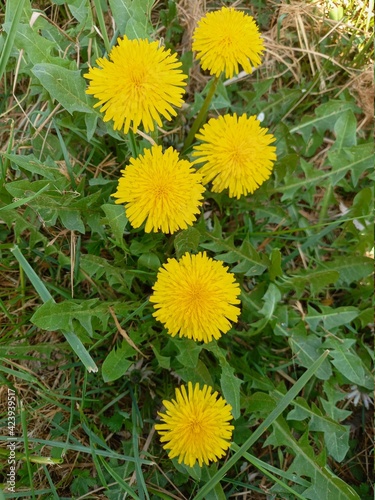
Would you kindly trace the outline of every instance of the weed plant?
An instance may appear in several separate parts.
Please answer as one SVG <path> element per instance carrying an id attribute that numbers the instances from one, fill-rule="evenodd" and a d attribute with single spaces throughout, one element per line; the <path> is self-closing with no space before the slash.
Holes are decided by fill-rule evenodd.
<path id="1" fill-rule="evenodd" d="M 370 225 L 373 185 L 373 1 L 287 1 L 94 0 L 46 1 L 10 0 L 0 6 L 2 30 L 0 41 L 0 378 L 1 432 L 0 463 L 1 498 L 64 499 L 223 499 L 227 498 L 365 500 L 372 498 L 373 284 L 373 233 Z M 225 114 L 255 116 L 275 139 L 277 159 L 270 177 L 252 193 L 235 198 L 207 187 L 196 221 L 170 235 L 132 226 L 122 205 L 113 200 L 121 174 L 133 158 L 156 144 L 177 150 L 184 160 L 193 162 L 192 150 L 199 141 L 188 135 L 204 105 L 208 108 L 199 125 Z M 154 41 L 177 56 L 188 79 L 182 108 L 152 131 L 115 131 L 112 120 L 105 122 L 83 76 L 123 37 Z M 171 335 L 155 317 L 151 296 L 160 269 L 170 259 L 203 253 L 226 266 L 240 288 L 240 314 L 226 333 L 208 343 Z M 189 383 L 211 386 L 231 405 L 234 428 L 229 451 L 218 461 L 191 467 L 169 456 L 155 429 L 166 402 L 174 398 L 176 388 Z M 256 20 L 265 45 L 262 64 L 249 74 L 241 71 L 230 79 L 221 74 L 214 85 L 208 71 L 202 70 L 192 51 L 193 30 L 207 11 L 219 10 L 224 5 L 245 12 Z"/>

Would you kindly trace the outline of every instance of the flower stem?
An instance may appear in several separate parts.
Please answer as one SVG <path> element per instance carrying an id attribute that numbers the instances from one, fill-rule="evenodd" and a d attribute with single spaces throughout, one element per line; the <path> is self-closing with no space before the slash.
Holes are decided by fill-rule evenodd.
<path id="1" fill-rule="evenodd" d="M 94 0 L 94 4 L 98 22 L 99 24 L 105 47 L 107 54 L 109 54 L 111 49 L 111 48 L 106 28 L 105 23 L 103 12 L 103 8 L 102 8 L 100 0 Z"/>
<path id="2" fill-rule="evenodd" d="M 128 135 L 129 139 L 129 143 L 131 152 L 133 158 L 137 158 L 138 154 L 138 148 L 133 130 L 131 129 L 129 129 Z"/>
<path id="3" fill-rule="evenodd" d="M 182 149 L 183 155 L 192 143 L 195 135 L 200 127 L 205 117 L 212 99 L 216 90 L 218 83 L 219 79 L 216 75 L 212 82 L 212 84 L 205 99 L 201 109 L 196 118 L 189 132 Z"/>

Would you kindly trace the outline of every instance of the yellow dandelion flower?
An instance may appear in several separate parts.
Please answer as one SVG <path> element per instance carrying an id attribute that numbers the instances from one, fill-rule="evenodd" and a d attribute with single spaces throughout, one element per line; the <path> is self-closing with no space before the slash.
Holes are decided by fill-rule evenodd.
<path id="1" fill-rule="evenodd" d="M 239 64 L 246 72 L 251 73 L 253 67 L 258 67 L 261 63 L 261 57 L 264 47 L 257 25 L 253 18 L 241 11 L 237 11 L 233 8 L 224 7 L 220 10 L 209 13 L 200 20 L 197 27 L 194 32 L 192 49 L 197 52 L 196 58 L 201 60 L 202 69 L 209 70 L 210 74 L 218 76 L 225 70 L 225 78 L 230 78 L 239 73 Z"/>
<path id="2" fill-rule="evenodd" d="M 180 107 L 183 102 L 182 98 L 187 76 L 182 73 L 181 69 L 182 63 L 178 61 L 177 56 L 159 45 L 157 41 L 153 42 L 144 39 L 136 40 L 129 40 L 125 35 L 110 52 L 109 59 L 99 58 L 96 63 L 100 68 L 90 68 L 89 73 L 84 75 L 90 82 L 87 94 L 91 94 L 100 101 L 94 107 L 102 106 L 100 111 L 104 113 L 104 122 L 114 120 L 114 130 L 124 129 L 124 133 L 128 132 L 131 126 L 134 132 L 142 122 L 145 132 L 154 130 L 155 122 L 162 127 L 160 115 L 169 120 L 177 114 L 173 106 Z"/>
<path id="3" fill-rule="evenodd" d="M 212 181 L 212 192 L 220 192 L 229 187 L 229 196 L 239 198 L 243 195 L 254 192 L 262 183 L 270 177 L 276 157 L 276 147 L 269 145 L 276 140 L 272 134 L 267 134 L 268 129 L 261 127 L 255 116 L 248 117 L 244 114 L 239 117 L 227 114 L 210 120 L 199 132 L 196 136 L 202 143 L 194 147 L 193 156 L 200 158 L 193 163 L 205 163 L 199 171 L 203 177 L 203 184 Z"/>
<path id="4" fill-rule="evenodd" d="M 226 450 L 230 447 L 233 425 L 228 424 L 233 418 L 231 413 L 232 407 L 220 396 L 217 400 L 218 392 L 212 393 L 212 388 L 206 385 L 201 390 L 198 383 L 193 389 L 192 383 L 188 381 L 188 392 L 185 386 L 176 389 L 176 399 L 171 401 L 163 401 L 167 413 L 158 413 L 163 423 L 154 425 L 160 436 L 161 443 L 167 443 L 162 447 L 168 451 L 169 458 L 178 457 L 178 462 L 193 467 L 197 460 L 200 467 L 204 463 L 208 465 L 210 461 L 216 461 L 225 455 Z"/>
<path id="5" fill-rule="evenodd" d="M 178 152 L 171 147 L 163 153 L 161 146 L 152 146 L 151 150 L 146 148 L 143 155 L 139 155 L 136 159 L 132 158 L 126 169 L 121 171 L 123 175 L 119 180 L 117 191 L 112 196 L 116 198 L 115 204 L 125 203 L 126 215 L 134 229 L 140 227 L 146 219 L 145 232 L 156 231 L 160 230 L 164 233 L 173 233 L 179 229 L 184 229 L 193 224 L 199 211 L 199 207 L 202 203 L 204 187 L 201 183 L 201 177 L 188 161 L 179 159 Z"/>
<path id="6" fill-rule="evenodd" d="M 238 297 L 240 293 L 239 285 L 235 282 L 234 275 L 228 271 L 222 262 L 210 259 L 205 252 L 194 255 L 186 254 L 178 261 L 172 257 L 159 271 L 156 282 L 153 288 L 154 293 L 150 298 L 156 310 L 153 314 L 155 318 L 163 324 L 171 336 L 186 337 L 207 343 L 213 339 L 217 339 L 231 328 L 231 321 L 236 322 L 241 310 L 233 304 L 240 304 Z"/>

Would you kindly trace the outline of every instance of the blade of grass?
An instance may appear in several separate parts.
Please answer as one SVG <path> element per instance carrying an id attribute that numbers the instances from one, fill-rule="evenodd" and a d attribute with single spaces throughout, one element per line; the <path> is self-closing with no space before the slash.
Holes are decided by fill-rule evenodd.
<path id="1" fill-rule="evenodd" d="M 32 195 L 28 197 L 17 200 L 14 202 L 10 204 L 0 208 L 0 211 L 13 209 L 28 203 L 35 198 L 45 191 L 50 187 L 50 184 L 47 184 L 37 192 Z"/>
<path id="2" fill-rule="evenodd" d="M 63 138 L 57 125 L 55 121 L 56 120 L 53 120 L 53 124 L 57 134 L 62 152 L 64 157 L 64 159 L 71 184 L 72 188 L 75 190 L 77 189 L 77 185 L 75 180 L 72 166 L 69 158 L 69 154 Z"/>
<path id="3" fill-rule="evenodd" d="M 163 493 L 159 490 L 152 487 L 148 486 L 148 491 L 153 494 L 157 495 L 157 498 L 161 498 L 163 500 L 175 500 L 173 499 L 177 497 L 172 497 L 164 493 Z"/>
<path id="4" fill-rule="evenodd" d="M 308 481 L 302 480 L 297 476 L 278 469 L 260 460 L 247 452 L 243 454 L 243 458 L 244 458 L 252 464 L 266 476 L 270 478 L 270 479 L 284 488 L 295 497 L 300 499 L 305 500 L 303 496 L 299 495 L 295 490 L 282 481 L 271 472 L 273 472 L 279 475 L 289 481 L 293 481 L 306 487 L 310 487 L 310 483 Z M 233 442 L 230 448 L 235 451 L 239 451 L 239 446 Z"/>
<path id="5" fill-rule="evenodd" d="M 32 463 L 36 463 L 44 465 L 52 465 L 59 464 L 63 463 L 63 459 L 54 458 L 35 455 L 30 455 L 29 453 L 15 452 L 15 457 L 17 460 L 21 460 L 25 462 L 28 461 Z M 7 459 L 9 455 L 9 451 L 4 449 L 0 449 L 0 455 L 3 459 Z"/>
<path id="6" fill-rule="evenodd" d="M 203 500 L 206 496 L 224 476 L 237 462 L 243 455 L 259 438 L 288 406 L 303 388 L 306 384 L 319 368 L 330 352 L 326 350 L 311 366 L 299 379 L 278 404 L 276 407 L 254 432 L 226 463 L 222 468 L 217 471 L 215 475 L 211 477 L 209 481 L 203 486 L 193 500 Z"/>
<path id="7" fill-rule="evenodd" d="M 374 11 L 374 0 L 369 0 L 368 9 L 368 14 L 366 18 L 366 32 L 368 32 L 370 27 L 371 21 L 371 13 L 375 12 Z"/>
<path id="8" fill-rule="evenodd" d="M 109 452 L 97 449 L 96 454 L 103 457 L 121 460 L 135 462 L 134 457 L 119 454 L 115 452 Z M 66 443 L 64 442 L 46 440 L 35 438 L 29 438 L 29 443 L 35 443 L 57 448 L 66 448 Z M 70 444 L 66 449 L 73 451 L 77 451 L 83 453 L 91 454 L 91 448 L 81 445 L 74 445 Z M 140 460 L 143 465 L 154 465 L 153 461 L 141 459 Z M 9 442 L 9 436 L 0 436 L 0 441 Z M 16 438 L 16 437 L 11 439 L 13 441 L 23 443 L 23 438 Z"/>
<path id="9" fill-rule="evenodd" d="M 2 493 L 0 489 L 0 500 L 12 499 L 13 498 L 18 500 L 20 498 L 25 498 L 29 499 L 31 495 L 31 492 L 26 490 L 27 491 L 18 491 L 14 494 L 10 493 L 6 493 L 6 494 L 2 496 Z M 44 498 L 48 498 L 46 495 L 50 494 L 51 490 L 49 489 L 45 489 L 41 490 L 35 490 L 33 494 L 38 495 L 38 498 L 43 498 L 42 495 L 45 495 Z"/>
<path id="10" fill-rule="evenodd" d="M 16 244 L 11 250 L 14 255 L 22 267 L 35 289 L 43 301 L 46 302 L 49 300 L 55 301 L 47 289 L 44 284 L 27 261 Z M 72 332 L 62 332 L 75 353 L 83 363 L 88 372 L 97 372 L 98 368 L 90 355 L 78 337 Z"/>
<path id="11" fill-rule="evenodd" d="M 22 267 L 34 288 L 38 293 L 43 302 L 50 300 L 54 301 L 52 296 L 47 289 L 45 285 L 24 257 L 16 244 L 11 250 L 11 251 Z M 82 362 L 88 372 L 97 372 L 98 368 L 87 350 L 75 333 L 69 332 L 62 332 L 68 342 L 73 350 Z"/>
<path id="12" fill-rule="evenodd" d="M 137 500 L 141 500 L 133 491 L 131 487 L 110 467 L 102 457 L 100 457 L 100 462 L 101 460 L 102 464 L 109 474 L 110 474 L 120 487 L 134 499 Z"/>
<path id="13" fill-rule="evenodd" d="M 103 38 L 104 44 L 108 55 L 111 49 L 109 40 L 105 24 L 105 22 L 102 9 L 102 5 L 100 1 L 101 0 L 93 0 L 97 17 L 98 22 L 100 27 L 101 34 Z"/>
<path id="14" fill-rule="evenodd" d="M 52 493 L 54 500 L 59 500 L 60 498 L 57 492 L 52 479 L 49 473 L 48 468 L 44 465 L 43 464 L 43 469 L 48 481 L 51 488 Z"/>
<path id="15" fill-rule="evenodd" d="M 75 371 L 73 370 L 72 369 L 71 376 L 71 396 L 72 394 L 71 405 L 69 415 L 69 421 L 66 434 L 66 438 L 65 442 L 67 446 L 69 442 L 72 430 L 74 413 L 75 413 L 75 402 L 74 402 L 76 391 L 75 375 Z M 65 449 L 62 451 L 62 455 L 65 455 L 66 452 Z"/>
<path id="16" fill-rule="evenodd" d="M 29 447 L 26 416 L 26 412 L 23 406 L 22 400 L 19 401 L 21 418 L 21 423 L 25 453 L 25 458 L 29 479 L 30 486 L 31 490 L 31 497 L 35 500 L 34 488 L 33 479 L 33 474 L 31 469 L 31 465 Z"/>
<path id="17" fill-rule="evenodd" d="M 4 366 L 0 365 L 0 371 L 1 371 L 20 379 L 32 383 L 37 383 L 37 380 L 28 373 L 15 370 L 7 368 Z M 7 360 L 5 359 L 0 358 L 0 362 L 7 362 Z"/>
<path id="18" fill-rule="evenodd" d="M 4 186 L 7 174 L 8 166 L 9 166 L 10 160 L 4 154 L 3 159 L 0 158 L 1 171 L 0 172 L 0 189 Z M 14 120 L 12 119 L 11 121 L 9 135 L 8 146 L 7 144 L 6 154 L 10 154 L 13 146 L 14 130 Z"/>
<path id="19" fill-rule="evenodd" d="M 141 416 L 134 393 L 129 385 L 132 402 L 132 437 L 133 447 L 135 459 L 135 469 L 139 495 L 141 500 L 144 500 L 145 496 L 149 500 L 149 496 L 147 492 L 147 489 L 142 470 L 139 453 L 138 438 L 139 438 L 137 430 L 138 425 L 141 429 L 143 425 Z"/>
<path id="20" fill-rule="evenodd" d="M 0 80 L 1 80 L 5 70 L 13 45 L 17 32 L 18 26 L 22 13 L 25 2 L 25 0 L 18 0 L 18 2 L 7 1 L 6 8 L 5 19 L 11 19 L 11 24 L 9 32 L 6 38 L 2 52 L 0 56 Z M 11 12 L 11 10 L 16 4 L 15 12 Z"/>
<path id="21" fill-rule="evenodd" d="M 216 75 L 212 80 L 211 86 L 208 92 L 200 110 L 187 136 L 182 149 L 182 154 L 186 154 L 189 148 L 193 141 L 195 136 L 203 122 L 205 118 L 209 108 L 209 106 L 215 93 L 219 80 L 219 79 Z"/>

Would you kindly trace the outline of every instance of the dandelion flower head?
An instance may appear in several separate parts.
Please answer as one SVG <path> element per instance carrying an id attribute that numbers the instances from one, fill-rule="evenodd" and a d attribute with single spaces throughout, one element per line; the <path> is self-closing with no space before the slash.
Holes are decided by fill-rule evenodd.
<path id="1" fill-rule="evenodd" d="M 261 127 L 255 116 L 248 117 L 244 114 L 239 117 L 235 114 L 231 115 L 226 115 L 211 119 L 199 132 L 196 137 L 202 142 L 194 147 L 193 156 L 200 158 L 193 163 L 204 163 L 203 167 L 199 171 L 202 175 L 204 184 L 212 182 L 212 192 L 221 192 L 228 188 L 230 197 L 234 197 L 238 199 L 243 195 L 254 192 L 262 183 L 270 177 L 276 157 L 276 147 L 269 145 L 276 140 L 273 135 L 267 133 L 268 129 Z"/>
<path id="2" fill-rule="evenodd" d="M 110 52 L 109 58 L 99 58 L 96 62 L 98 67 L 92 68 L 84 76 L 91 81 L 86 93 L 92 95 L 99 100 L 94 107 L 102 106 L 100 110 L 104 115 L 104 122 L 114 120 L 114 130 L 123 129 L 126 134 L 131 127 L 135 133 L 141 122 L 146 132 L 153 131 L 156 123 L 162 126 L 161 116 L 168 120 L 177 114 L 173 106 L 180 107 L 183 102 L 182 98 L 186 84 L 186 77 L 181 70 L 182 63 L 178 60 L 176 55 L 160 46 L 157 41 L 151 42 L 144 39 L 130 40 L 125 35 Z"/>
<path id="3" fill-rule="evenodd" d="M 251 73 L 253 67 L 258 67 L 261 63 L 261 56 L 264 50 L 263 42 L 256 23 L 252 17 L 244 13 L 233 8 L 224 7 L 220 10 L 208 13 L 198 22 L 198 25 L 194 32 L 192 50 L 197 52 L 197 57 L 201 62 L 202 69 L 209 70 L 210 74 L 218 76 L 224 71 L 226 78 L 230 78 L 239 73 L 239 64 L 246 72 Z"/>
<path id="4" fill-rule="evenodd" d="M 226 450 L 230 447 L 230 441 L 232 434 L 233 426 L 228 423 L 232 420 L 231 407 L 222 397 L 217 398 L 218 392 L 212 393 L 212 388 L 206 385 L 201 390 L 198 383 L 194 386 L 189 381 L 187 391 L 185 386 L 176 389 L 176 399 L 171 401 L 163 401 L 167 413 L 159 413 L 162 423 L 154 425 L 160 435 L 161 443 L 165 442 L 164 449 L 169 450 L 168 454 L 169 458 L 178 457 L 178 462 L 193 467 L 197 460 L 200 467 L 204 463 L 208 465 L 210 461 L 216 461 L 225 455 Z"/>
<path id="5" fill-rule="evenodd" d="M 238 297 L 240 293 L 239 285 L 235 282 L 234 275 L 228 271 L 222 262 L 213 260 L 204 253 L 193 255 L 187 253 L 178 261 L 172 257 L 158 272 L 157 280 L 153 288 L 154 292 L 150 299 L 156 310 L 153 314 L 155 318 L 163 324 L 170 335 L 189 338 L 207 343 L 213 339 L 218 339 L 231 328 L 231 322 L 236 322 L 241 310 L 235 305 L 240 303 Z"/>
<path id="6" fill-rule="evenodd" d="M 173 233 L 179 229 L 184 229 L 193 224 L 199 211 L 205 189 L 201 182 L 201 177 L 188 161 L 179 159 L 178 152 L 171 147 L 164 152 L 161 146 L 154 145 L 136 158 L 130 158 L 130 164 L 122 172 L 122 176 L 119 180 L 117 191 L 113 195 L 116 199 L 115 204 L 125 203 L 125 211 L 127 217 L 134 228 L 139 228 L 146 220 L 145 232 L 156 231 L 160 230 L 164 233 Z"/>

